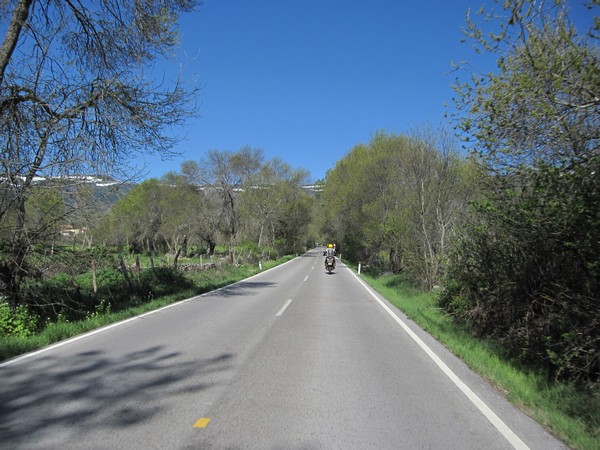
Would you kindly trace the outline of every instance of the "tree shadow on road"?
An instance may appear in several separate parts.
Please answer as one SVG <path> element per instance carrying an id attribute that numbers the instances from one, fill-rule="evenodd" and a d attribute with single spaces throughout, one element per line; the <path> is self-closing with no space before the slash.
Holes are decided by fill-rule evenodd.
<path id="1" fill-rule="evenodd" d="M 154 416 L 166 413 L 187 396 L 216 386 L 216 372 L 225 371 L 231 367 L 234 354 L 224 353 L 207 359 L 183 360 L 178 352 L 171 352 L 161 345 L 126 354 L 118 358 L 111 358 L 98 350 L 65 356 L 43 356 L 26 365 L 14 364 L 0 369 L 2 380 L 0 387 L 0 441 L 4 448 L 44 447 L 46 441 L 75 431 L 77 436 L 84 436 L 89 432 L 109 429 L 114 431 L 151 421 Z"/>
<path id="2" fill-rule="evenodd" d="M 216 291 L 211 292 L 211 295 L 216 296 L 228 297 L 241 296 L 245 296 L 250 294 L 254 290 L 263 288 L 268 287 L 274 287 L 278 283 L 268 282 L 242 281 L 222 288 Z"/>

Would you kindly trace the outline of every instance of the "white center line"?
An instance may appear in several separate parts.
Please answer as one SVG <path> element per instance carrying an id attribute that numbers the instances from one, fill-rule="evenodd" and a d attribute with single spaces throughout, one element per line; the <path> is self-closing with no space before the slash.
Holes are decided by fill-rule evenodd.
<path id="1" fill-rule="evenodd" d="M 304 283 L 305 282 L 307 281 L 309 277 L 307 275 L 304 279 Z"/>
<path id="2" fill-rule="evenodd" d="M 281 316 L 284 312 L 288 306 L 289 306 L 293 299 L 289 299 L 282 307 L 276 315 L 277 316 Z"/>

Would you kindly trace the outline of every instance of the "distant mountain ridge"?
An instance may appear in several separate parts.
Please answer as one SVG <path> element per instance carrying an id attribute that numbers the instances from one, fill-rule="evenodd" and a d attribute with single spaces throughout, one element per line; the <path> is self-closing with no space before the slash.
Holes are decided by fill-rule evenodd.
<path id="1" fill-rule="evenodd" d="M 100 211 L 109 209 L 119 200 L 125 196 L 139 184 L 131 181 L 121 181 L 110 176 L 100 175 L 69 175 L 71 176 L 49 177 L 34 177 L 34 184 L 50 186 L 59 189 L 63 192 L 65 204 L 73 205 L 76 201 L 77 192 L 83 185 L 89 188 L 94 201 L 98 202 Z M 323 189 L 319 184 L 308 184 L 300 187 L 310 195 L 314 195 Z"/>
<path id="2" fill-rule="evenodd" d="M 127 195 L 137 184 L 129 181 L 121 181 L 109 176 L 97 175 L 69 175 L 71 176 L 49 177 L 43 177 L 39 176 L 34 178 L 33 183 L 37 186 L 42 186 L 56 189 L 62 192 L 64 203 L 74 207 L 78 200 L 78 193 L 83 187 L 87 190 L 86 195 L 89 195 L 88 202 L 96 204 L 100 211 L 109 209 L 120 199 Z"/>

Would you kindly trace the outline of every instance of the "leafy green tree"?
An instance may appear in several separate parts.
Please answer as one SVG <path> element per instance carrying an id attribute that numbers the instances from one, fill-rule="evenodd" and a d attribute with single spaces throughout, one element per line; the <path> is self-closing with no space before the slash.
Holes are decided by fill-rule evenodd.
<path id="1" fill-rule="evenodd" d="M 193 95 L 180 83 L 170 86 L 152 82 L 144 69 L 159 58 L 168 57 L 177 42 L 176 22 L 180 13 L 190 11 L 195 4 L 195 0 L 172 0 L 122 1 L 105 0 L 57 2 L 53 0 L 0 1 L 0 20 L 6 23 L 6 32 L 0 46 L 0 147 L 4 150 L 0 159 L 0 225 L 3 237 L 0 279 L 14 302 L 18 302 L 19 281 L 28 275 L 27 258 L 38 240 L 38 235 L 27 228 L 26 205 L 38 177 L 51 177 L 65 181 L 72 175 L 95 174 L 130 176 L 131 168 L 126 164 L 134 153 L 154 151 L 170 155 L 175 139 L 166 131 L 193 113 Z"/>
<path id="2" fill-rule="evenodd" d="M 363 259 L 366 255 L 365 247 L 366 239 L 364 224 L 368 217 L 363 205 L 368 202 L 368 198 L 363 187 L 370 187 L 361 168 L 365 166 L 370 154 L 370 148 L 365 145 L 357 145 L 343 158 L 336 163 L 335 167 L 327 172 L 322 194 L 323 210 L 321 215 L 323 227 L 323 234 L 327 242 L 335 242 L 343 248 L 343 252 L 350 258 Z M 383 179 L 375 178 L 381 183 L 385 183 Z"/>
<path id="3" fill-rule="evenodd" d="M 241 209 L 241 218 L 245 228 L 260 247 L 274 245 L 276 238 L 283 239 L 289 246 L 288 250 L 294 250 L 298 248 L 298 243 L 303 241 L 305 228 L 310 222 L 311 214 L 305 210 L 305 202 L 307 194 L 303 192 L 302 187 L 309 175 L 303 170 L 294 170 L 287 164 L 278 159 L 274 159 L 264 164 L 256 175 L 247 181 L 245 189 L 240 195 Z"/>
<path id="4" fill-rule="evenodd" d="M 32 190 L 25 206 L 27 219 L 25 225 L 27 229 L 35 230 L 41 244 L 55 241 L 60 232 L 59 226 L 61 220 L 65 214 L 65 205 L 60 191 L 51 187 L 36 186 Z"/>
<path id="5" fill-rule="evenodd" d="M 476 205 L 455 250 L 442 304 L 460 321 L 470 325 L 476 333 L 498 338 L 510 354 L 547 371 L 552 377 L 592 383 L 600 378 L 600 265 L 600 215 L 600 186 L 597 174 L 600 167 L 600 54 L 594 32 L 579 34 L 570 19 L 566 1 L 546 2 L 516 0 L 503 2 L 504 16 L 489 14 L 488 29 L 496 23 L 498 32 L 485 33 L 471 18 L 467 23 L 468 35 L 481 49 L 498 55 L 498 72 L 475 77 L 458 85 L 459 126 L 485 173 L 482 179 L 484 199 Z"/>
<path id="6" fill-rule="evenodd" d="M 309 226 L 313 218 L 312 213 L 313 197 L 306 192 L 300 184 L 300 180 L 306 176 L 305 171 L 301 170 L 296 172 L 295 178 L 289 179 L 277 186 L 278 194 L 285 200 L 281 203 L 277 218 L 277 222 L 274 230 L 275 242 L 280 253 L 286 253 L 301 252 L 306 248 L 308 237 Z"/>
<path id="7" fill-rule="evenodd" d="M 165 243 L 161 238 L 160 231 L 164 220 L 163 207 L 164 203 L 163 199 L 164 193 L 163 187 L 157 179 L 149 179 L 136 186 L 133 190 L 115 204 L 106 220 L 108 234 L 110 241 L 120 246 L 129 245 L 136 253 L 145 250 L 153 255 L 161 251 L 161 245 Z"/>
<path id="8" fill-rule="evenodd" d="M 328 221 L 334 227 L 323 231 L 341 244 L 347 257 L 379 265 L 383 254 L 387 259 L 388 269 L 394 272 L 406 271 L 425 288 L 429 289 L 439 282 L 443 268 L 448 242 L 454 231 L 460 214 L 472 194 L 469 183 L 465 180 L 467 164 L 458 155 L 452 138 L 442 131 L 414 130 L 411 136 L 377 133 L 368 146 L 358 145 L 327 174 L 323 199 Z"/>
<path id="9" fill-rule="evenodd" d="M 115 201 L 125 195 L 121 190 L 125 183 L 115 182 L 111 178 L 110 182 L 111 186 L 104 186 L 100 187 L 95 183 L 91 183 L 84 179 L 78 184 L 74 183 L 68 187 L 61 184 L 60 189 L 65 202 L 69 207 L 68 214 L 60 219 L 64 223 L 66 222 L 70 224 L 76 229 L 81 230 L 80 236 L 75 236 L 76 240 L 81 242 L 82 247 L 91 248 L 98 228 L 103 218 L 108 212 Z"/>
<path id="10" fill-rule="evenodd" d="M 215 213 L 215 208 L 211 206 L 207 198 L 207 193 L 194 184 L 190 184 L 185 176 L 171 173 L 164 176 L 161 181 L 162 185 L 161 205 L 162 217 L 160 233 L 164 238 L 170 253 L 176 255 L 187 256 L 189 246 L 196 244 L 202 245 L 207 244 L 209 254 L 211 242 L 214 250 L 214 238 L 210 240 L 211 230 L 210 222 Z"/>

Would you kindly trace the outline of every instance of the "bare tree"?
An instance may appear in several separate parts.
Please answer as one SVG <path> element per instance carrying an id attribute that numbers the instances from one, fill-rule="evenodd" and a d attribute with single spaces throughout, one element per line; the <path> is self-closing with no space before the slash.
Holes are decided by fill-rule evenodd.
<path id="1" fill-rule="evenodd" d="M 131 175 L 127 163 L 135 152 L 157 152 L 169 155 L 176 140 L 166 132 L 170 127 L 180 124 L 193 112 L 192 96 L 179 81 L 172 86 L 153 82 L 144 68 L 155 59 L 168 56 L 177 43 L 176 25 L 179 13 L 190 11 L 195 6 L 196 0 L 20 0 L 0 3 L 0 17 L 10 18 L 0 49 L 0 228 L 2 259 L 0 263 L 0 278 L 16 302 L 20 279 L 28 274 L 27 257 L 38 231 L 26 227 L 26 204 L 37 177 L 67 177 L 76 174 Z M 5 220 L 13 215 L 16 220 Z"/>
<path id="2" fill-rule="evenodd" d="M 224 226 L 224 233 L 232 243 L 236 241 L 240 220 L 240 209 L 238 203 L 238 194 L 243 188 L 246 182 L 258 173 L 263 163 L 263 150 L 244 147 L 236 152 L 214 150 L 210 151 L 202 162 L 202 168 L 199 172 L 200 182 L 203 186 L 219 193 L 221 198 L 222 206 L 221 212 Z"/>
<path id="3" fill-rule="evenodd" d="M 411 188 L 406 197 L 411 221 L 409 242 L 415 256 L 414 264 L 419 267 L 421 282 L 425 288 L 430 289 L 440 281 L 443 262 L 447 255 L 448 242 L 454 233 L 459 217 L 465 212 L 467 203 L 474 197 L 474 188 L 465 180 L 470 166 L 468 162 L 460 159 L 454 138 L 447 129 L 432 129 L 425 126 L 411 130 L 411 150 L 406 162 L 406 171 L 404 175 Z"/>
<path id="4" fill-rule="evenodd" d="M 299 220 L 293 216 L 301 203 L 297 200 L 302 197 L 302 185 L 308 178 L 308 173 L 301 169 L 294 170 L 286 163 L 278 159 L 272 159 L 263 165 L 261 169 L 249 182 L 249 186 L 240 197 L 241 203 L 241 211 L 245 227 L 249 230 L 252 237 L 257 240 L 259 248 L 266 245 L 273 246 L 276 237 L 283 235 L 284 230 L 291 229 L 293 224 L 301 228 L 308 223 L 304 220 Z M 310 219 L 310 214 L 305 214 L 306 219 Z"/>

